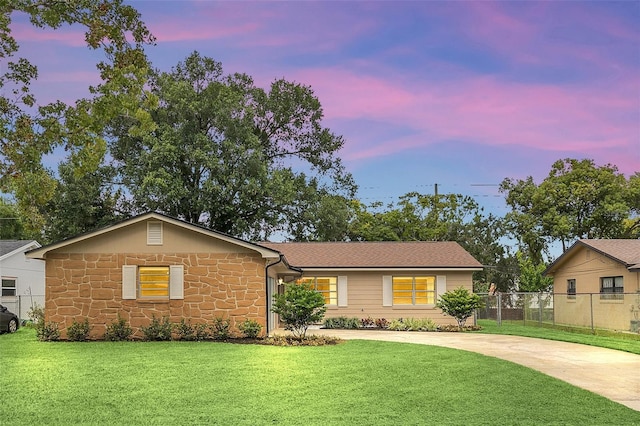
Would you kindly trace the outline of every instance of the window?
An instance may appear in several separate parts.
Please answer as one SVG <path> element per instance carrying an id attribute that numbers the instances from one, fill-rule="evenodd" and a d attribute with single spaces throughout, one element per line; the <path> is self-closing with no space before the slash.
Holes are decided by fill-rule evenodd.
<path id="1" fill-rule="evenodd" d="M 575 299 L 576 297 L 576 280 L 574 279 L 568 279 L 567 282 L 567 298 L 570 299 Z"/>
<path id="2" fill-rule="evenodd" d="M 122 268 L 122 299 L 140 299 L 153 300 L 184 299 L 184 265 L 158 266 L 146 266 L 124 265 Z"/>
<path id="3" fill-rule="evenodd" d="M 601 295 L 601 299 L 620 299 L 624 297 L 622 293 L 624 292 L 623 283 L 623 276 L 619 276 L 615 277 L 601 277 L 601 287 L 600 291 Z"/>
<path id="4" fill-rule="evenodd" d="M 338 279 L 334 276 L 335 277 L 303 277 L 298 280 L 297 279 L 297 283 L 307 283 L 311 285 L 314 289 L 322 294 L 325 300 L 325 304 L 330 305 L 337 305 L 338 294 L 337 287 L 337 283 Z"/>
<path id="5" fill-rule="evenodd" d="M 170 274 L 169 267 L 161 266 L 154 266 L 152 267 L 139 267 L 138 271 L 139 275 L 139 296 L 142 298 L 169 298 L 169 280 Z"/>
<path id="6" fill-rule="evenodd" d="M 394 276 L 392 279 L 393 305 L 422 305 L 435 303 L 435 284 L 436 280 L 434 276 L 402 277 Z"/>
<path id="7" fill-rule="evenodd" d="M 1 293 L 0 295 L 4 297 L 12 297 L 16 296 L 16 279 L 14 278 L 2 278 L 1 283 Z"/>

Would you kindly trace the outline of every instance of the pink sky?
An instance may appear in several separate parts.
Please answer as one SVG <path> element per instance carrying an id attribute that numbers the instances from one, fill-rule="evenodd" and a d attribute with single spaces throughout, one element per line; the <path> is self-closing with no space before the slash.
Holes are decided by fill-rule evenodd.
<path id="1" fill-rule="evenodd" d="M 361 197 L 385 199 L 441 183 L 444 190 L 476 195 L 478 182 L 497 184 L 506 177 L 544 179 L 554 161 L 561 158 L 591 158 L 599 165 L 614 164 L 628 176 L 640 169 L 640 2 L 246 2 L 132 1 L 159 42 L 147 51 L 155 66 L 167 71 L 195 50 L 222 63 L 226 73 L 246 72 L 264 87 L 278 77 L 311 86 L 323 105 L 326 126 L 346 139 L 341 156 L 361 187 Z M 40 78 L 35 87 L 45 100 L 60 99 L 67 101 L 86 95 L 86 87 L 97 82 L 95 63 L 101 56 L 84 48 L 82 29 L 73 27 L 54 32 L 35 30 L 18 15 L 12 27 L 24 54 L 39 66 Z"/>

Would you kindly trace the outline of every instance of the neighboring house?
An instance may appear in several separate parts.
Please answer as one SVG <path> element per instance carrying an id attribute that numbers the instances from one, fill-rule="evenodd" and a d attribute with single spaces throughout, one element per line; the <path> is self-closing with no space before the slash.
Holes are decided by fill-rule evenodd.
<path id="1" fill-rule="evenodd" d="M 328 242 L 304 243 L 289 242 L 285 243 L 260 243 L 283 254 L 289 263 L 302 270 L 302 275 L 298 277 L 281 277 L 286 281 L 307 281 L 325 296 L 327 308 L 326 317 L 344 316 L 362 318 L 429 318 L 440 324 L 456 324 L 455 320 L 444 315 L 435 305 L 440 295 L 449 290 L 463 286 L 472 292 L 472 272 L 482 270 L 482 265 L 457 243 L 453 242 Z"/>
<path id="2" fill-rule="evenodd" d="M 573 245 L 546 269 L 545 274 L 554 277 L 554 319 L 556 323 L 589 327 L 628 330 L 632 327 L 631 323 L 638 314 L 640 298 L 640 240 L 622 239 L 581 239 Z"/>
<path id="3" fill-rule="evenodd" d="M 148 325 L 153 317 L 168 317 L 172 323 L 189 318 L 193 323 L 210 322 L 217 317 L 229 318 L 235 327 L 246 319 L 256 320 L 269 331 L 277 327 L 277 317 L 271 310 L 272 295 L 283 289 L 281 283 L 310 278 L 327 300 L 329 316 L 339 315 L 396 318 L 405 317 L 428 317 L 443 323 L 453 323 L 452 319 L 445 318 L 435 306 L 438 295 L 447 290 L 461 286 L 472 289 L 472 271 L 481 270 L 482 266 L 456 243 L 441 242 L 419 243 L 252 243 L 156 213 L 148 213 L 99 230 L 33 250 L 27 256 L 46 261 L 45 315 L 47 320 L 59 323 L 63 338 L 73 321 L 88 318 L 93 327 L 91 337 L 102 337 L 106 327 L 119 316 L 126 319 L 140 337 L 140 327 Z"/>
<path id="4" fill-rule="evenodd" d="M 44 272 L 45 265 L 43 261 L 27 258 L 25 252 L 42 246 L 34 240 L 0 240 L 0 275 L 1 279 L 0 292 L 0 303 L 16 314 L 20 319 L 27 319 L 29 310 L 36 304 L 44 306 L 45 283 Z"/>

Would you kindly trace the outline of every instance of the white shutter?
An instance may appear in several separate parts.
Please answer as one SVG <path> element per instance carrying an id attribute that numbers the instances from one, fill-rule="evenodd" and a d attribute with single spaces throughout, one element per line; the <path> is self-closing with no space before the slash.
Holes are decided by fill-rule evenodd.
<path id="1" fill-rule="evenodd" d="M 169 293 L 169 299 L 184 299 L 184 269 L 183 265 L 171 265 L 170 268 Z"/>
<path id="2" fill-rule="evenodd" d="M 122 299 L 136 299 L 137 291 L 137 266 L 133 265 L 122 265 Z"/>
<path id="3" fill-rule="evenodd" d="M 347 288 L 347 276 L 338 276 L 338 280 L 337 285 L 338 286 L 337 290 L 338 306 L 340 307 L 344 307 L 348 306 L 347 293 L 348 295 Z"/>
<path id="4" fill-rule="evenodd" d="M 382 301 L 383 306 L 393 306 L 393 295 L 392 276 L 382 276 L 383 293 L 383 303 Z"/>
<path id="5" fill-rule="evenodd" d="M 437 301 L 439 297 L 447 291 L 446 286 L 446 276 L 437 275 L 436 280 L 436 301 Z"/>

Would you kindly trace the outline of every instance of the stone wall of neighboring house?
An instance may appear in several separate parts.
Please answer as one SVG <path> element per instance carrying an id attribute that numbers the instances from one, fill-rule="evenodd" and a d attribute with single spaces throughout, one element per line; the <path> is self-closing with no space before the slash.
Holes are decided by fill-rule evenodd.
<path id="1" fill-rule="evenodd" d="M 135 332 L 134 336 L 141 337 L 140 327 L 148 325 L 154 315 L 158 318 L 168 316 L 171 322 L 178 323 L 182 318 L 191 319 L 192 324 L 205 322 L 210 323 L 216 317 L 230 318 L 233 328 L 246 319 L 254 319 L 265 327 L 266 307 L 265 280 L 265 262 L 259 255 L 246 253 L 206 253 L 144 254 L 50 253 L 47 258 L 46 274 L 45 316 L 47 321 L 58 323 L 61 331 L 61 338 L 66 338 L 66 329 L 75 319 L 79 322 L 88 318 L 92 327 L 91 338 L 102 338 L 107 325 L 117 319 L 118 314 L 128 322 Z M 153 266 L 184 265 L 184 299 L 150 300 L 146 299 L 122 300 L 122 265 Z"/>

